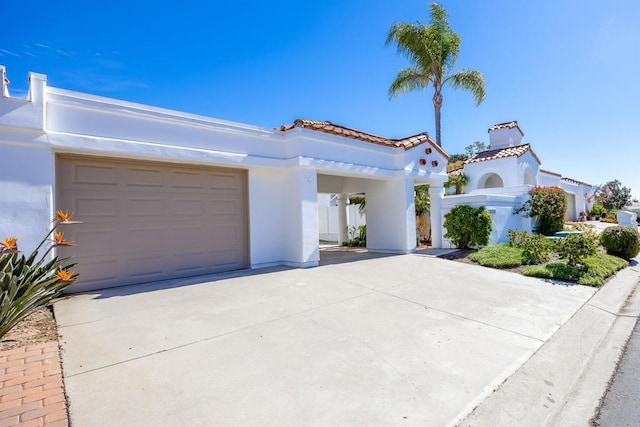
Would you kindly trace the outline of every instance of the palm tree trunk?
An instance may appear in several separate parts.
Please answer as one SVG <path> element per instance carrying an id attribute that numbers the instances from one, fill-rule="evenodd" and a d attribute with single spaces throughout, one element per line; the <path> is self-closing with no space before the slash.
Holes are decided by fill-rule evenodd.
<path id="1" fill-rule="evenodd" d="M 436 90 L 435 91 L 433 98 L 434 111 L 435 115 L 436 139 L 437 146 L 442 146 L 441 141 L 441 110 L 443 99 L 442 95 L 441 95 L 440 91 Z"/>

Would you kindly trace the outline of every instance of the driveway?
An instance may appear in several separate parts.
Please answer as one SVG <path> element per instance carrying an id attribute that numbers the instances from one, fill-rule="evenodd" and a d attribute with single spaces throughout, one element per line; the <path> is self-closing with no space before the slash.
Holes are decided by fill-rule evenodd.
<path id="1" fill-rule="evenodd" d="M 276 268 L 214 276 L 205 283 L 186 280 L 127 287 L 71 297 L 56 304 L 55 312 L 62 338 L 64 375 L 73 425 L 83 426 L 302 425 L 386 426 L 391 425 L 447 425 L 460 420 L 519 367 L 595 293 L 593 288 L 559 285 L 496 270 L 416 254 L 360 260 L 305 269 Z"/>

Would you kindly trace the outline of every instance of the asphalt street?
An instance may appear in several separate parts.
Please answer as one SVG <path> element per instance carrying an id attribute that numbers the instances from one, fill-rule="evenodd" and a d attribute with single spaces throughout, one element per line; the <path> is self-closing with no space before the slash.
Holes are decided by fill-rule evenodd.
<path id="1" fill-rule="evenodd" d="M 618 427 L 629 426 L 638 426 L 640 423 L 640 323 L 637 323 L 628 343 L 610 387 L 606 394 L 599 414 L 596 419 L 595 425 L 605 427 L 614 426 Z"/>

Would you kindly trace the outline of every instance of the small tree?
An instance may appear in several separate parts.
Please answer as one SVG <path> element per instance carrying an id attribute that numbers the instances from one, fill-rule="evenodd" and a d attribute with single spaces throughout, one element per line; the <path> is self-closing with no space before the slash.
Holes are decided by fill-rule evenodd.
<path id="1" fill-rule="evenodd" d="M 474 156 L 478 153 L 489 149 L 491 147 L 490 146 L 483 142 L 479 141 L 476 141 L 471 144 L 465 147 L 465 152 L 467 157 L 470 158 Z"/>
<path id="2" fill-rule="evenodd" d="M 472 94 L 477 105 L 483 102 L 485 95 L 485 89 L 484 78 L 478 70 L 464 70 L 454 71 L 454 67 L 459 55 L 461 40 L 457 33 L 453 31 L 449 25 L 445 8 L 433 2 L 430 6 L 431 21 L 428 25 L 418 22 L 411 24 L 399 22 L 392 25 L 387 36 L 386 45 L 395 44 L 399 53 L 405 55 L 412 65 L 399 71 L 389 90 L 389 94 L 391 98 L 414 91 L 423 90 L 433 86 L 434 94 L 432 99 L 435 115 L 436 143 L 442 147 L 441 134 L 441 110 L 443 103 L 442 90 L 447 84 L 455 89 L 464 89 Z"/>
<path id="3" fill-rule="evenodd" d="M 556 232 L 562 230 L 564 225 L 564 221 L 568 203 L 566 193 L 558 187 L 545 187 L 537 186 L 529 191 L 530 198 L 516 213 L 523 212 L 525 217 L 534 217 L 537 221 L 536 231 L 541 234 L 548 235 L 552 235 Z"/>
<path id="4" fill-rule="evenodd" d="M 595 187 L 595 197 L 596 201 L 604 206 L 608 210 L 614 209 L 619 210 L 632 203 L 631 192 L 630 188 L 624 187 L 619 180 L 616 179 Z"/>
<path id="5" fill-rule="evenodd" d="M 448 238 L 459 248 L 466 248 L 472 246 L 483 246 L 488 244 L 490 233 L 492 229 L 492 220 L 490 215 L 483 206 L 476 208 L 466 205 L 458 205 L 445 215 L 444 227 L 446 228 L 447 232 L 444 237 Z"/>
<path id="6" fill-rule="evenodd" d="M 468 176 L 463 173 L 459 174 L 452 174 L 448 176 L 448 180 L 444 183 L 444 187 L 448 189 L 449 188 L 454 188 L 455 192 L 454 194 L 458 195 L 463 194 L 465 188 L 469 181 Z"/>
<path id="7" fill-rule="evenodd" d="M 352 196 L 354 197 L 349 197 L 350 204 L 357 205 L 360 215 L 364 215 L 366 211 L 366 202 L 365 197 L 361 196 Z"/>
<path id="8" fill-rule="evenodd" d="M 426 185 L 420 185 L 415 187 L 415 212 L 416 216 L 419 216 L 430 210 L 430 198 L 428 190 L 430 186 Z"/>

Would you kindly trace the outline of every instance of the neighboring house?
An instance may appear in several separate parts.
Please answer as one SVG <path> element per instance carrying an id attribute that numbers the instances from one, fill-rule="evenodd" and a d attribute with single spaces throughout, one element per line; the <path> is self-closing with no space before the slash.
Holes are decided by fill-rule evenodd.
<path id="1" fill-rule="evenodd" d="M 367 204 L 367 248 L 372 251 L 407 254 L 415 250 L 414 185 L 429 184 L 432 209 L 439 211 L 448 155 L 424 133 L 401 139 L 384 138 L 326 122 L 300 120 L 277 129 L 268 129 L 49 87 L 44 75 L 31 73 L 28 99 L 9 98 L 4 67 L 0 67 L 0 228 L 0 235 L 18 235 L 21 251 L 30 252 L 48 231 L 56 209 L 73 211 L 82 224 L 64 226 L 65 236 L 78 245 L 60 250 L 62 256 L 73 255 L 81 276 L 72 289 L 78 291 L 247 268 L 281 265 L 305 267 L 319 265 L 318 193 L 338 194 L 337 204 L 344 214 L 347 194 L 365 193 Z M 435 247 L 442 246 L 441 216 L 433 216 L 432 240 Z"/>
<path id="2" fill-rule="evenodd" d="M 444 198 L 442 216 L 459 204 L 467 204 L 475 206 L 484 205 L 493 217 L 493 227 L 490 242 L 495 243 L 508 241 L 507 231 L 512 228 L 531 231 L 532 225 L 531 219 L 512 213 L 527 200 L 529 190 L 534 186 L 558 186 L 567 193 L 568 203 L 566 219 L 572 221 L 577 220 L 581 212 L 591 210 L 593 186 L 583 182 L 564 177 L 560 174 L 540 169 L 541 161 L 532 149 L 531 145 L 522 141 L 524 134 L 516 121 L 493 125 L 489 130 L 490 149 L 479 153 L 465 161 L 463 168 L 450 172 L 454 174 L 464 173 L 469 179 L 464 195 L 450 195 Z"/>

